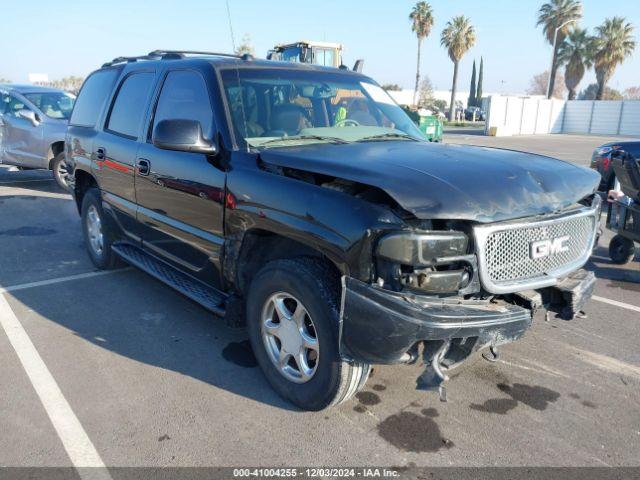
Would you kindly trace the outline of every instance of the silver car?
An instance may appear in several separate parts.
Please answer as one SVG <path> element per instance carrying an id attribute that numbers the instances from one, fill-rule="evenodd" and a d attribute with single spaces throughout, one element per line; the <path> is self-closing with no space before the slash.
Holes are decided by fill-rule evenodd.
<path id="1" fill-rule="evenodd" d="M 53 171 L 55 180 L 63 188 L 67 188 L 66 176 L 67 172 L 64 156 L 64 138 L 75 99 L 73 95 L 58 89 L 29 85 L 0 84 L 0 163 L 17 166 L 24 169 L 49 169 Z"/>

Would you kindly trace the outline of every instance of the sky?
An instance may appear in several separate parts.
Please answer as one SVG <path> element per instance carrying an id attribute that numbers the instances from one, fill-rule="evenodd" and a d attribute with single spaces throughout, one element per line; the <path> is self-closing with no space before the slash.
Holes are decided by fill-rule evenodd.
<path id="1" fill-rule="evenodd" d="M 157 0 L 146 2 L 135 0 L 67 0 L 63 1 L 31 0 L 20 2 L 0 0 L 3 19 L 0 38 L 0 78 L 7 78 L 14 82 L 26 82 L 30 73 L 47 73 L 51 81 L 68 75 L 85 76 L 113 57 L 145 54 L 154 49 L 186 49 L 231 52 L 232 44 L 225 0 Z M 257 56 L 262 58 L 274 44 L 307 39 L 339 42 L 345 45 L 344 63 L 351 66 L 357 58 L 365 59 L 364 72 L 381 83 L 394 83 L 412 89 L 415 79 L 417 40 L 410 27 L 408 15 L 416 1 L 398 0 L 322 0 L 318 2 L 285 0 L 228 0 L 236 44 L 248 33 Z M 432 33 L 423 43 L 421 69 L 430 79 L 435 89 L 446 90 L 451 88 L 453 65 L 439 42 L 440 34 L 447 21 L 459 14 L 469 17 L 476 29 L 477 43 L 461 60 L 458 89 L 468 89 L 473 61 L 484 57 L 484 93 L 523 93 L 528 87 L 532 76 L 548 69 L 551 59 L 551 47 L 544 38 L 540 27 L 536 27 L 536 14 L 543 0 L 430 0 L 436 20 Z M 640 7 L 637 0 L 583 0 L 584 17 L 580 24 L 591 31 L 607 17 L 624 16 L 636 26 L 636 54 L 616 70 L 609 86 L 620 90 L 640 84 Z M 591 70 L 582 81 L 580 89 L 596 79 Z"/>

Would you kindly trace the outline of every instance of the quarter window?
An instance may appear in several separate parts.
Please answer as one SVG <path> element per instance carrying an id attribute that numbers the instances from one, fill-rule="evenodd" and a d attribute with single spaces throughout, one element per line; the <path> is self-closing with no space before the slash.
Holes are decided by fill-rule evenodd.
<path id="1" fill-rule="evenodd" d="M 139 73 L 135 73 L 126 77 L 119 90 L 111 111 L 108 122 L 107 129 L 113 132 L 133 138 L 137 138 L 146 110 L 146 108 L 153 84 L 154 78 L 154 73 L 150 72 L 143 72 Z"/>
<path id="2" fill-rule="evenodd" d="M 78 126 L 90 127 L 94 127 L 108 97 L 119 71 L 113 70 L 107 70 L 99 71 L 90 75 L 84 83 L 78 98 L 75 103 L 71 117 L 70 124 Z"/>
<path id="3" fill-rule="evenodd" d="M 158 101 L 154 119 L 154 128 L 160 121 L 172 119 L 193 120 L 200 122 L 204 137 L 211 138 L 213 122 L 213 113 L 206 85 L 202 76 L 194 71 L 172 71 L 167 75 Z"/>

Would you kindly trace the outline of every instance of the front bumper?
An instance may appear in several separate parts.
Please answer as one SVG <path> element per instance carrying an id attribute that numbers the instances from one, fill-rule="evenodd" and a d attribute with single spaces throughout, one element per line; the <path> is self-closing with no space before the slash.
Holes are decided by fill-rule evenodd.
<path id="1" fill-rule="evenodd" d="M 414 295 L 394 292 L 370 285 L 349 277 L 344 277 L 340 337 L 341 354 L 345 359 L 377 364 L 397 363 L 403 361 L 408 350 L 420 341 L 475 338 L 474 351 L 490 344 L 495 346 L 513 341 L 521 337 L 531 324 L 533 310 L 501 301 L 497 302 L 468 300 L 426 299 Z"/>
<path id="2" fill-rule="evenodd" d="M 344 359 L 376 364 L 389 364 L 407 361 L 407 354 L 420 342 L 430 343 L 432 347 L 448 341 L 455 342 L 458 358 L 448 359 L 454 362 L 461 361 L 472 352 L 490 346 L 496 346 L 518 340 L 531 325 L 533 316 L 538 309 L 544 308 L 558 313 L 560 317 L 569 320 L 578 315 L 592 295 L 595 285 L 595 274 L 581 268 L 560 281 L 556 286 L 522 292 L 504 297 L 510 301 L 496 297 L 491 300 L 464 300 L 458 297 L 449 299 L 423 296 L 391 291 L 348 277 L 343 277 L 343 290 L 340 321 L 340 351 Z"/>

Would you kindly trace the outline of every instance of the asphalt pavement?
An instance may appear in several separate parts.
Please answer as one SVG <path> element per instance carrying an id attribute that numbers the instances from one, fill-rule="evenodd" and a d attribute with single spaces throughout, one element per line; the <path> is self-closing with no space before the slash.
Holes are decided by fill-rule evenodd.
<path id="1" fill-rule="evenodd" d="M 587 306 L 587 317 L 570 321 L 538 316 L 524 339 L 501 349 L 500 361 L 492 364 L 478 357 L 448 382 L 448 403 L 440 402 L 437 395 L 414 389 L 420 366 L 376 366 L 363 392 L 342 406 L 318 413 L 300 412 L 272 391 L 256 364 L 243 331 L 227 328 L 223 322 L 164 285 L 130 267 L 105 274 L 94 270 L 84 249 L 78 214 L 70 196 L 58 189 L 49 172 L 21 171 L 0 167 L 0 386 L 0 466 L 70 466 L 74 465 L 141 466 L 374 465 L 386 466 L 638 466 L 640 438 L 640 258 L 625 267 L 609 263 L 606 247 L 611 236 L 607 231 L 588 266 L 598 277 L 595 299 Z M 446 142 L 488 144 L 539 152 L 583 164 L 602 137 L 541 136 L 504 139 L 445 133 Z"/>

